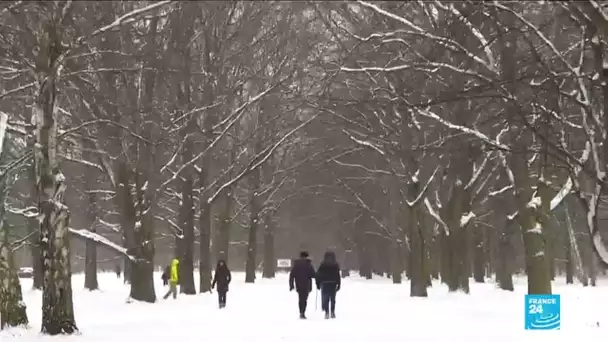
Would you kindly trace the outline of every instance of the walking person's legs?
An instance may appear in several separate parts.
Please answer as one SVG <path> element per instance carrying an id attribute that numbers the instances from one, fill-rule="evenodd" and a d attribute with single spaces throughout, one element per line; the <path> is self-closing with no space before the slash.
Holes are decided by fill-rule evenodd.
<path id="1" fill-rule="evenodd" d="M 298 291 L 299 302 L 298 302 L 300 314 L 300 318 L 306 318 L 305 315 L 306 310 L 307 306 L 307 302 L 309 293 L 306 291 L 300 291 L 299 293 Z"/>
<path id="2" fill-rule="evenodd" d="M 337 294 L 335 289 L 329 294 L 330 310 L 331 314 L 331 318 L 335 318 L 336 297 Z"/>
<path id="3" fill-rule="evenodd" d="M 175 285 L 172 283 L 171 282 L 168 292 L 164 295 L 163 299 L 167 299 L 172 293 L 174 297 L 175 299 L 177 294 L 176 288 L 176 285 Z"/>
<path id="4" fill-rule="evenodd" d="M 219 307 L 222 308 L 226 306 L 226 299 L 227 293 L 224 291 L 218 291 L 218 297 Z"/>
<path id="5" fill-rule="evenodd" d="M 329 305 L 330 297 L 328 292 L 325 286 L 323 286 L 322 289 L 321 293 L 322 309 L 325 313 L 325 318 L 329 318 Z"/>

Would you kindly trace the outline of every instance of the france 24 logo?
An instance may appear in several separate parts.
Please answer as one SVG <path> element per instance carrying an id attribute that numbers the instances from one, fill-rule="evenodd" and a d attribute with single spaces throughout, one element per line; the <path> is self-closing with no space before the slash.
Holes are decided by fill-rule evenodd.
<path id="1" fill-rule="evenodd" d="M 525 330 L 559 330 L 561 323 L 561 316 L 560 295 L 525 295 L 525 301 L 526 305 L 525 310 Z"/>

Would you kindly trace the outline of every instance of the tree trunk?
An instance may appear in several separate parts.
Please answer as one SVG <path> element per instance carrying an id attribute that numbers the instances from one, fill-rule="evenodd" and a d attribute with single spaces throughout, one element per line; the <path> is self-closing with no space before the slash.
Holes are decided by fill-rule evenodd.
<path id="1" fill-rule="evenodd" d="M 70 213 L 64 202 L 64 194 L 66 187 L 64 175 L 61 173 L 58 155 L 57 128 L 56 123 L 60 121 L 56 118 L 55 103 L 56 91 L 54 70 L 48 70 L 46 74 L 40 72 L 40 81 L 38 93 L 33 109 L 36 126 L 36 143 L 34 149 L 40 230 L 40 245 L 44 270 L 42 316 L 42 332 L 52 335 L 63 334 L 71 334 L 77 331 L 73 310 L 69 237 L 68 230 Z M 46 65 L 54 65 L 54 57 L 48 56 L 52 62 Z M 55 40 L 49 44 L 58 44 Z"/>
<path id="2" fill-rule="evenodd" d="M 553 225 L 552 214 L 549 209 L 548 212 L 543 214 L 544 219 L 543 222 L 543 226 L 545 242 L 545 254 L 547 258 L 547 262 L 548 266 L 550 279 L 551 281 L 555 280 L 556 272 L 557 272 L 556 268 L 555 257 L 556 251 L 555 246 L 555 231 Z M 551 202 L 551 198 L 552 197 L 548 196 L 542 200 Z"/>
<path id="3" fill-rule="evenodd" d="M 515 212 L 517 209 L 513 203 L 511 194 L 506 194 L 506 196 L 496 196 L 492 204 L 497 208 L 494 217 L 495 222 L 501 223 L 497 229 L 493 230 L 495 243 L 495 255 L 494 259 L 495 279 L 497 284 L 500 289 L 508 291 L 514 291 L 514 287 L 512 275 L 514 269 L 512 260 L 514 256 L 512 242 L 512 238 L 516 230 L 515 226 L 517 223 L 512 215 L 509 211 Z"/>
<path id="4" fill-rule="evenodd" d="M 135 247 L 134 243 L 134 229 L 136 222 L 136 216 L 134 204 L 134 199 L 131 192 L 132 178 L 133 171 L 128 168 L 127 163 L 123 161 L 118 163 L 116 174 L 117 175 L 116 202 L 117 209 L 120 213 L 120 220 L 123 236 L 122 235 L 123 245 L 128 251 Z M 131 283 L 133 270 L 133 266 L 132 262 L 128 257 L 124 257 L 124 268 L 123 277 L 124 283 Z"/>
<path id="5" fill-rule="evenodd" d="M 429 270 L 431 278 L 436 280 L 440 280 L 441 249 L 440 244 L 440 233 L 438 233 L 433 235 L 432 240 L 430 245 L 429 256 Z"/>
<path id="6" fill-rule="evenodd" d="M 257 168 L 251 172 L 250 179 L 250 220 L 248 238 L 245 281 L 247 283 L 255 283 L 256 273 L 257 235 L 259 223 L 260 208 L 258 191 L 260 191 L 260 169 Z M 256 154 L 261 149 L 255 148 Z"/>
<path id="7" fill-rule="evenodd" d="M 98 289 L 97 264 L 97 244 L 93 241 L 87 239 L 85 244 L 85 288 L 92 291 Z M 94 193 L 89 192 L 87 195 L 88 200 L 87 215 L 88 227 L 91 232 L 96 233 L 96 229 L 95 225 L 97 217 L 96 201 L 96 197 Z M 91 190 L 90 185 L 87 189 Z"/>
<path id="8" fill-rule="evenodd" d="M 568 236 L 568 243 L 570 251 L 569 256 L 571 260 L 573 257 L 576 264 L 576 273 L 580 283 L 584 286 L 588 286 L 588 278 L 587 273 L 583 265 L 583 261 L 576 236 L 573 227 L 570 214 L 568 209 L 565 209 L 566 223 L 566 228 Z"/>
<path id="9" fill-rule="evenodd" d="M 156 296 L 154 284 L 154 244 L 150 242 L 154 239 L 153 219 L 147 214 L 149 207 L 140 191 L 135 207 L 137 220 L 133 229 L 134 235 L 134 248 L 130 249 L 130 254 L 136 257 L 139 261 L 131 263 L 131 279 L 130 298 L 139 301 L 154 303 L 156 300 Z M 141 189 L 142 185 L 140 181 L 136 179 L 136 185 L 137 189 Z"/>
<path id="10" fill-rule="evenodd" d="M 355 239 L 355 247 L 357 250 L 357 257 L 359 272 L 360 276 L 368 279 L 372 279 L 372 267 L 371 258 L 369 250 L 369 243 L 365 233 L 369 221 L 368 217 L 366 213 L 359 213 L 360 216 L 356 219 L 354 223 L 355 227 L 355 233 L 354 231 Z"/>
<path id="11" fill-rule="evenodd" d="M 220 196 L 222 200 L 218 221 L 217 238 L 217 243 L 215 244 L 216 254 L 216 259 L 228 262 L 229 254 L 231 224 L 232 206 L 233 202 L 231 189 L 226 189 L 224 193 Z"/>
<path id="12" fill-rule="evenodd" d="M 447 284 L 450 292 L 461 291 L 469 294 L 469 272 L 468 267 L 467 228 L 461 224 L 461 217 L 470 210 L 470 197 L 461 180 L 457 179 L 453 187 L 451 196 L 443 214 L 444 220 L 448 226 L 449 230 L 449 235 L 445 236 L 446 244 L 444 244 L 446 255 L 445 259 L 447 275 Z M 457 168 L 461 170 L 464 168 L 458 162 Z"/>
<path id="13" fill-rule="evenodd" d="M 546 257 L 542 216 L 549 204 L 541 200 L 542 210 L 530 204 L 536 192 L 532 190 L 533 186 L 532 175 L 528 162 L 530 156 L 528 152 L 531 141 L 530 132 L 521 136 L 509 135 L 512 151 L 505 163 L 512 173 L 514 180 L 514 203 L 517 209 L 517 219 L 522 232 L 525 252 L 526 268 L 528 276 L 528 294 L 551 294 L 551 282 L 549 269 Z M 503 31 L 500 36 L 501 74 L 506 89 L 509 93 L 514 94 L 518 75 L 516 63 L 513 56 L 517 54 L 517 32 L 511 29 L 507 32 Z M 506 116 L 513 132 L 526 132 L 528 128 L 524 127 L 519 119 L 521 110 L 511 103 L 507 103 Z M 514 24 L 514 17 L 505 17 L 506 28 Z M 545 186 L 539 180 L 536 184 L 539 188 Z"/>
<path id="14" fill-rule="evenodd" d="M 566 271 L 566 283 L 569 284 L 573 284 L 574 282 L 574 270 L 573 253 L 569 236 L 569 232 L 567 231 L 566 231 L 567 237 L 566 235 L 565 243 L 566 247 L 565 245 L 566 252 L 565 250 L 566 258 L 566 263 L 565 267 Z"/>
<path id="15" fill-rule="evenodd" d="M 211 236 L 210 228 L 211 222 L 210 205 L 208 204 L 201 203 L 199 232 L 200 230 L 199 243 L 199 251 L 200 255 L 199 266 L 199 289 L 200 293 L 210 292 L 211 288 L 211 267 L 210 234 Z"/>
<path id="16" fill-rule="evenodd" d="M 263 272 L 263 278 L 275 278 L 276 268 L 275 245 L 274 243 L 275 229 L 275 223 L 273 218 L 273 214 L 271 210 L 266 213 L 264 221 L 265 225 L 264 236 L 264 249 Z"/>
<path id="17" fill-rule="evenodd" d="M 181 178 L 181 187 L 182 201 L 180 209 L 180 224 L 183 235 L 180 245 L 181 258 L 179 271 L 180 287 L 180 292 L 186 294 L 196 295 L 196 290 L 194 282 L 194 226 L 195 222 L 194 211 L 193 187 L 194 185 L 192 172 L 194 167 L 187 167 Z M 188 163 L 193 157 L 193 137 L 188 130 L 182 153 L 182 163 Z M 195 124 L 189 121 L 188 125 Z"/>
<path id="18" fill-rule="evenodd" d="M 191 64 L 196 57 L 192 57 L 191 44 L 187 44 L 193 35 L 193 27 L 194 9 L 190 3 L 179 3 L 172 19 L 172 41 L 178 54 L 178 67 L 182 72 L 175 75 L 175 88 L 177 92 L 177 101 L 178 107 L 177 111 L 181 117 L 192 109 L 191 88 L 192 77 Z M 195 172 L 194 165 L 185 166 L 180 178 L 181 187 L 180 228 L 182 229 L 183 239 L 181 243 L 179 275 L 181 293 L 195 295 L 196 291 L 194 279 L 194 246 L 195 206 L 193 194 Z M 197 117 L 189 114 L 183 131 L 184 137 L 184 143 L 181 156 L 182 165 L 190 163 L 193 157 L 194 149 L 194 136 L 197 126 Z"/>
<path id="19" fill-rule="evenodd" d="M 205 293 L 211 291 L 211 248 L 210 244 L 211 238 L 211 225 L 212 221 L 211 206 L 208 202 L 208 196 L 201 192 L 200 200 L 199 229 L 200 233 L 199 238 L 199 252 L 200 256 L 199 265 L 199 293 Z M 210 166 L 209 158 L 204 158 L 206 161 L 199 174 L 200 189 L 204 189 L 207 183 L 207 169 L 209 164 Z"/>
<path id="20" fill-rule="evenodd" d="M 39 233 L 39 225 L 36 217 L 28 217 L 27 220 L 29 237 L 28 241 L 33 271 L 33 288 L 42 290 L 43 285 L 43 271 L 42 258 L 39 243 L 40 238 Z M 29 193 L 28 206 L 37 207 L 36 169 L 34 163 L 27 166 L 28 183 L 30 186 L 28 188 Z M 34 133 L 28 130 L 28 134 L 31 134 L 31 138 L 28 138 L 28 148 L 31 152 L 34 150 L 35 140 L 36 139 Z"/>
<path id="21" fill-rule="evenodd" d="M 526 270 L 528 278 L 528 294 L 551 294 L 551 278 L 549 266 L 546 258 L 543 234 L 541 223 L 539 223 L 532 209 L 521 206 L 518 215 L 523 235 L 525 254 Z"/>
<path id="22" fill-rule="evenodd" d="M 473 244 L 474 252 L 473 271 L 473 275 L 475 282 L 480 283 L 485 283 L 486 254 L 484 240 L 484 235 L 483 233 L 485 229 L 482 225 L 478 224 L 473 227 Z"/>
<path id="23" fill-rule="evenodd" d="M 400 202 L 399 180 L 392 177 L 387 177 L 385 181 L 385 185 L 388 191 L 388 201 L 389 219 L 388 221 L 390 233 L 389 257 L 390 272 L 386 272 L 391 276 L 393 284 L 401 284 L 403 271 L 402 255 L 401 253 L 403 241 L 399 227 L 398 221 Z"/>
<path id="24" fill-rule="evenodd" d="M 427 257 L 426 253 L 423 228 L 421 224 L 421 217 L 419 217 L 419 207 L 408 207 L 409 227 L 410 254 L 409 258 L 410 264 L 409 266 L 411 279 L 410 284 L 410 297 L 428 297 L 427 284 L 428 278 L 426 262 Z M 409 201 L 414 201 L 420 190 L 420 185 L 417 181 L 413 181 L 407 185 L 407 196 Z"/>
<path id="25" fill-rule="evenodd" d="M 597 283 L 597 269 L 598 269 L 597 265 L 598 263 L 597 256 L 595 253 L 591 252 L 590 254 L 589 252 L 589 274 L 590 286 L 595 287 Z"/>
<path id="26" fill-rule="evenodd" d="M 511 243 L 510 234 L 505 231 L 498 232 L 496 267 L 496 281 L 500 289 L 510 291 L 514 291 L 514 287 L 512 275 L 511 254 Z M 515 223 L 507 218 L 505 225 L 513 225 Z"/>
<path id="27" fill-rule="evenodd" d="M 25 303 L 23 302 L 21 287 L 17 272 L 14 267 L 12 252 L 8 237 L 8 228 L 4 222 L 5 210 L 4 204 L 7 192 L 6 185 L 6 176 L 0 176 L 0 330 L 9 327 L 14 327 L 28 324 L 28 320 Z"/>
<path id="28" fill-rule="evenodd" d="M 133 215 L 132 218 L 126 217 L 127 221 L 133 220 L 132 225 L 123 226 L 123 230 L 127 231 L 127 236 L 132 239 L 131 248 L 128 249 L 129 253 L 138 260 L 135 262 L 131 262 L 130 276 L 131 280 L 130 294 L 130 298 L 137 301 L 152 303 L 156 302 L 156 295 L 154 285 L 154 222 L 150 213 L 150 206 L 151 204 L 145 194 L 144 185 L 148 180 L 143 177 L 140 171 L 137 169 L 130 173 L 134 178 L 133 182 L 126 181 L 127 189 L 133 184 L 133 190 L 134 196 L 129 197 L 130 201 L 127 204 L 126 212 Z M 142 169 L 146 168 L 143 166 L 137 166 Z"/>

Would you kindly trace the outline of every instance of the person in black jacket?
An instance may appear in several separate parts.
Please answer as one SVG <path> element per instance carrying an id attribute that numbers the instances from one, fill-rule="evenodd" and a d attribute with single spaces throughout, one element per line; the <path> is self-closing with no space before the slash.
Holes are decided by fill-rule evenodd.
<path id="1" fill-rule="evenodd" d="M 163 282 L 163 286 L 167 286 L 169 281 L 170 267 L 171 266 L 166 266 L 161 276 L 161 278 Z"/>
<path id="2" fill-rule="evenodd" d="M 336 295 L 341 286 L 340 267 L 338 263 L 334 252 L 329 251 L 325 253 L 324 258 L 319 267 L 316 274 L 316 282 L 317 288 L 321 290 L 322 300 L 322 308 L 325 313 L 325 318 L 335 318 Z"/>
<path id="3" fill-rule="evenodd" d="M 218 260 L 215 271 L 211 286 L 212 290 L 217 283 L 217 289 L 219 305 L 220 309 L 226 307 L 226 296 L 229 288 L 229 284 L 231 281 L 231 273 L 224 260 Z"/>
<path id="4" fill-rule="evenodd" d="M 294 286 L 298 294 L 299 300 L 298 305 L 299 303 L 300 319 L 306 319 L 305 315 L 309 293 L 312 291 L 312 281 L 315 277 L 315 272 L 310 259 L 308 259 L 309 254 L 304 251 L 300 253 L 300 259 L 294 261 L 289 277 L 289 281 L 290 291 L 293 291 Z"/>

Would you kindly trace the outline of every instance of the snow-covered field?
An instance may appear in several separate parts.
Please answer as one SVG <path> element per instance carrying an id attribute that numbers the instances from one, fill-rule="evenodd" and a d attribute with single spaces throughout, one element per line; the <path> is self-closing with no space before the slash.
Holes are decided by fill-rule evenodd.
<path id="1" fill-rule="evenodd" d="M 337 319 L 325 321 L 319 305 L 315 311 L 315 292 L 311 293 L 308 312 L 309 320 L 298 320 L 297 295 L 288 291 L 287 277 L 283 274 L 272 280 L 259 279 L 256 284 L 244 284 L 244 273 L 235 273 L 225 310 L 217 309 L 217 294 L 182 295 L 176 300 L 159 300 L 156 304 L 126 303 L 128 288 L 111 273 L 100 274 L 100 291 L 90 292 L 83 290 L 84 280 L 82 274 L 73 277 L 76 320 L 81 334 L 73 336 L 48 337 L 39 334 L 41 318 L 41 292 L 31 290 L 31 281 L 25 279 L 22 283 L 31 325 L 28 329 L 12 329 L 0 332 L 0 342 L 75 341 L 91 342 L 154 341 L 250 341 L 254 342 L 301 341 L 421 342 L 428 341 L 456 342 L 509 341 L 564 341 L 576 338 L 604 340 L 608 329 L 608 289 L 603 278 L 597 288 L 584 288 L 579 285 L 565 285 L 563 279 L 555 281 L 554 293 L 561 294 L 562 310 L 561 331 L 524 331 L 524 305 L 525 279 L 518 279 L 515 293 L 509 293 L 496 289 L 493 284 L 472 284 L 471 295 L 448 294 L 446 288 L 438 284 L 430 289 L 429 298 L 409 298 L 409 284 L 393 285 L 387 278 L 377 278 L 369 281 L 355 277 L 345 280 L 337 299 Z M 157 274 L 157 295 L 161 298 L 165 291 Z"/>

